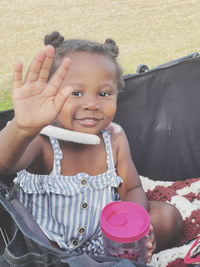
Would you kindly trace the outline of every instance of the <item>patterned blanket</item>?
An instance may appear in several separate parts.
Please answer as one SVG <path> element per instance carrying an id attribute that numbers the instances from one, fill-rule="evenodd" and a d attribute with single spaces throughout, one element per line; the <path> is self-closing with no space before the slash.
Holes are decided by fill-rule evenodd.
<path id="1" fill-rule="evenodd" d="M 183 267 L 187 266 L 184 262 L 184 258 L 197 237 L 200 233 L 200 178 L 190 179 L 183 181 L 170 182 L 160 181 L 154 181 L 148 178 L 140 176 L 143 186 L 149 200 L 153 200 L 162 201 L 170 203 L 174 205 L 178 208 L 181 213 L 184 220 L 185 233 L 180 242 L 179 246 L 171 249 L 164 250 L 158 253 L 153 255 L 152 260 L 150 265 L 157 267 Z"/>

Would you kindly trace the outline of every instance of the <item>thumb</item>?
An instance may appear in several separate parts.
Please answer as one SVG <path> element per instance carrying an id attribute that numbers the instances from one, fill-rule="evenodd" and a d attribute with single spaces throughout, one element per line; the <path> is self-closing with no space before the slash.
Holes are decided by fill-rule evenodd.
<path id="1" fill-rule="evenodd" d="M 69 94 L 70 96 L 73 90 L 73 88 L 68 86 L 69 87 L 64 87 L 58 90 L 58 92 L 55 98 L 54 103 L 59 113 L 62 108 L 65 102 L 69 96 Z"/>

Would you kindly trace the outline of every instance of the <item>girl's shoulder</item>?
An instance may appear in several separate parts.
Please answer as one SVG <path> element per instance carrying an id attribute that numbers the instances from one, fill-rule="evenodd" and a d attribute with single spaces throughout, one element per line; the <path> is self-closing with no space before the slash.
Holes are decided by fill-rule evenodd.
<path id="1" fill-rule="evenodd" d="M 110 132 L 111 138 L 112 147 L 114 146 L 119 148 L 124 145 L 127 144 L 127 138 L 125 132 L 121 126 L 118 124 L 113 122 L 108 126 L 107 126 L 105 130 Z"/>
<path id="2" fill-rule="evenodd" d="M 113 122 L 111 123 L 107 126 L 105 130 L 110 132 L 112 140 L 113 139 L 117 139 L 121 138 L 126 137 L 125 133 L 123 129 L 119 124 Z"/>

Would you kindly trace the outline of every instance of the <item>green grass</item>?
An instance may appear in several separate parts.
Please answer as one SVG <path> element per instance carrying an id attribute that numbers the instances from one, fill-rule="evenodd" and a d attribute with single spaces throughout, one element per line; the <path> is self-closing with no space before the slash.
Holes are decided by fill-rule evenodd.
<path id="1" fill-rule="evenodd" d="M 10 78 L 4 80 L 1 84 L 2 84 L 2 87 L 0 91 L 0 111 L 10 109 L 12 108 L 11 91 L 12 91 L 11 84 L 11 77 L 8 77 Z"/>
<path id="2" fill-rule="evenodd" d="M 0 111 L 12 107 L 11 97 L 11 84 L 13 67 L 18 60 L 24 62 L 24 69 L 26 72 L 27 67 L 36 51 L 43 48 L 43 39 L 44 35 L 53 31 L 57 30 L 67 38 L 81 38 L 95 40 L 102 42 L 109 37 L 113 38 L 117 43 L 120 50 L 119 61 L 123 68 L 125 73 L 135 72 L 139 64 L 146 64 L 151 68 L 175 59 L 195 52 L 199 52 L 200 40 L 200 21 L 199 16 L 200 4 L 200 0 L 93 0 L 65 0 L 61 1 L 49 0 L 1 0 L 0 16 L 3 23 L 1 23 L 0 54 Z"/>
<path id="3" fill-rule="evenodd" d="M 1 112 L 3 110 L 7 110 L 12 108 L 11 92 L 10 90 L 4 91 L 2 90 L 0 93 L 0 108 Z"/>

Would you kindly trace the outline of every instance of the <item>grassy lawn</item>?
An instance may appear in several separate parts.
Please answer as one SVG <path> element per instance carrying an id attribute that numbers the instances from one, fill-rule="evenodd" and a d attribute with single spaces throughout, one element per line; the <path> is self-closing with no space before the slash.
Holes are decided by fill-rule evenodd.
<path id="1" fill-rule="evenodd" d="M 35 52 L 43 47 L 43 39 L 44 35 L 53 31 L 57 30 L 67 38 L 81 38 L 95 40 L 102 42 L 109 37 L 113 38 L 118 44 L 120 51 L 119 61 L 123 67 L 125 73 L 135 72 L 138 64 L 147 64 L 150 68 L 169 61 L 186 55 L 195 52 L 199 52 L 200 42 L 200 19 L 199 15 L 200 5 L 200 0 L 93 0 L 64 0 L 60 1 L 50 0 L 1 0 L 0 16 L 2 21 L 1 25 L 0 54 L 0 110 L 8 109 L 12 107 L 11 98 L 11 89 L 12 73 L 13 67 L 18 60 L 24 62 L 24 69 L 25 71 Z"/>

